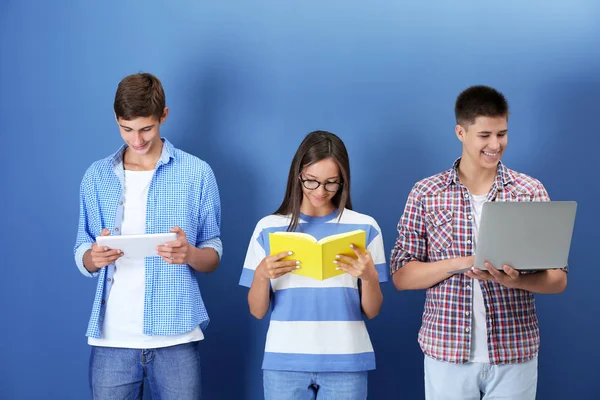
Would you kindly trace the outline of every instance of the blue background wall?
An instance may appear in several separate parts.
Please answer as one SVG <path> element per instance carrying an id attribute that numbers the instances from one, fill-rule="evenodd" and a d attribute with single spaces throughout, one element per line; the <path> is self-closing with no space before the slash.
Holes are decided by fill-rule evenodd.
<path id="1" fill-rule="evenodd" d="M 316 129 L 329 130 L 342 136 L 350 152 L 355 210 L 374 216 L 382 226 L 387 252 L 395 241 L 395 227 L 413 182 L 449 167 L 461 149 L 454 135 L 453 103 L 459 91 L 472 84 L 489 84 L 503 91 L 511 104 L 509 147 L 504 159 L 508 166 L 542 179 L 554 200 L 578 200 L 579 210 L 572 249 L 568 291 L 559 296 L 537 296 L 543 343 L 539 363 L 539 399 L 590 399 L 598 396 L 599 271 L 596 254 L 598 237 L 597 164 L 600 142 L 596 117 L 600 104 L 600 4 L 596 1 L 372 1 L 235 2 L 231 1 L 125 2 L 104 1 L 101 5 L 78 1 L 0 1 L 0 126 L 2 149 L 1 183 L 2 273 L 0 284 L 0 399 L 88 399 L 87 369 L 89 350 L 84 336 L 96 283 L 79 275 L 72 257 L 78 213 L 78 187 L 87 165 L 115 151 L 121 142 L 111 109 L 118 81 L 130 73 L 150 71 L 163 81 L 171 114 L 161 133 L 177 146 L 210 162 L 216 174 L 222 195 L 225 256 L 216 274 L 198 277 L 212 320 L 203 349 L 205 399 L 260 399 L 262 395 L 260 366 L 267 322 L 252 319 L 246 307 L 246 289 L 236 285 L 254 223 L 280 205 L 289 163 L 304 134 Z M 416 342 L 424 296 L 424 292 L 399 293 L 388 283 L 382 315 L 368 323 L 378 358 L 378 369 L 369 376 L 371 399 L 423 398 L 423 358 Z"/>

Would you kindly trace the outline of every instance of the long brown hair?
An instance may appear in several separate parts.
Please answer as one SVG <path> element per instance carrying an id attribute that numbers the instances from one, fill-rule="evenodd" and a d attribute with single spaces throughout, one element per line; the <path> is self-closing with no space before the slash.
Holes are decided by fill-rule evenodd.
<path id="1" fill-rule="evenodd" d="M 283 215 L 291 215 L 291 221 L 288 227 L 287 231 L 295 231 L 299 222 L 300 208 L 303 197 L 302 184 L 299 178 L 301 172 L 305 167 L 327 158 L 332 158 L 337 164 L 340 171 L 342 186 L 331 200 L 337 209 L 337 217 L 340 217 L 344 209 L 352 209 L 350 194 L 350 175 L 349 158 L 345 145 L 339 137 L 332 133 L 325 131 L 315 131 L 308 134 L 301 143 L 291 163 L 285 195 L 282 203 L 274 214 Z"/>

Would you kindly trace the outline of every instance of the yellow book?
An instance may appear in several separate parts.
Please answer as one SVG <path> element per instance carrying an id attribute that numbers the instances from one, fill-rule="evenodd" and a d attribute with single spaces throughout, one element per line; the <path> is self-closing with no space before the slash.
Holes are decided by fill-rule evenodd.
<path id="1" fill-rule="evenodd" d="M 311 235 L 299 232 L 275 232 L 269 234 L 270 250 L 270 254 L 273 255 L 283 252 L 292 251 L 292 255 L 285 258 L 283 260 L 300 260 L 300 268 L 293 271 L 294 274 L 310 277 L 317 280 L 324 280 L 345 273 L 343 270 L 336 270 L 337 265 L 332 261 L 336 260 L 336 255 L 345 255 L 357 259 L 356 255 L 349 244 L 353 244 L 363 251 L 366 246 L 366 232 L 362 230 L 355 230 L 349 232 L 338 234 L 328 236 L 318 241 Z"/>

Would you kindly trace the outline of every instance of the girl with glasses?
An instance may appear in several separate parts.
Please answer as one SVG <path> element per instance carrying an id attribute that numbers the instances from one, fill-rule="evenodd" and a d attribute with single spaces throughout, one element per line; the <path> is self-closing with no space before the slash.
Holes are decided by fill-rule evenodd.
<path id="1" fill-rule="evenodd" d="M 239 284 L 249 287 L 248 301 L 251 314 L 261 320 L 270 308 L 272 312 L 262 366 L 265 400 L 308 399 L 367 399 L 367 371 L 375 369 L 374 351 L 364 322 L 365 318 L 373 318 L 379 313 L 383 299 L 380 284 L 388 279 L 382 236 L 379 226 L 372 217 L 353 211 L 350 195 L 350 171 L 348 154 L 344 144 L 338 136 L 324 131 L 315 131 L 306 136 L 292 160 L 284 199 L 278 210 L 258 222 L 251 239 Z M 280 231 L 298 231 L 312 235 L 318 240 L 331 235 L 357 230 L 362 228 L 366 233 L 366 251 L 353 246 L 356 258 L 341 255 L 336 261 L 337 267 L 346 273 L 320 281 L 290 272 L 303 266 L 293 259 L 293 251 L 270 255 L 269 246 L 269 233 Z"/>

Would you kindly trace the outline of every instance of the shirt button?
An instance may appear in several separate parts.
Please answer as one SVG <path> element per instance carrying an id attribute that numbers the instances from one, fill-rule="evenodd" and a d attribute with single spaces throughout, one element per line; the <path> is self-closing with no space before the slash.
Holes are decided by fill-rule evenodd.
<path id="1" fill-rule="evenodd" d="M 115 231 L 118 232 L 119 230 L 118 226 L 117 228 L 116 226 Z"/>
<path id="2" fill-rule="evenodd" d="M 473 242 L 471 240 L 467 240 L 467 244 L 471 244 Z"/>
<path id="3" fill-rule="evenodd" d="M 465 314 L 467 316 L 471 315 L 470 314 L 470 311 L 466 311 Z"/>
<path id="4" fill-rule="evenodd" d="M 472 216 L 470 214 L 468 217 L 469 220 L 472 220 Z"/>
<path id="5" fill-rule="evenodd" d="M 101 303 L 103 306 L 105 304 L 105 300 L 102 300 Z"/>
<path id="6" fill-rule="evenodd" d="M 123 201 L 119 201 L 119 205 L 123 205 Z"/>
<path id="7" fill-rule="evenodd" d="M 470 328 L 468 326 L 465 330 L 465 332 L 469 333 L 470 332 Z"/>
<path id="8" fill-rule="evenodd" d="M 467 289 L 471 289 L 471 286 L 469 285 L 466 286 Z"/>
<path id="9" fill-rule="evenodd" d="M 467 194 L 466 192 L 464 195 L 465 198 L 468 198 L 469 196 L 468 192 Z"/>
<path id="10" fill-rule="evenodd" d="M 107 282 L 111 282 L 111 278 L 107 278 Z"/>

